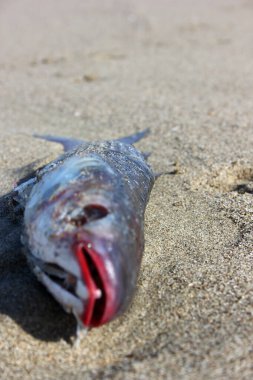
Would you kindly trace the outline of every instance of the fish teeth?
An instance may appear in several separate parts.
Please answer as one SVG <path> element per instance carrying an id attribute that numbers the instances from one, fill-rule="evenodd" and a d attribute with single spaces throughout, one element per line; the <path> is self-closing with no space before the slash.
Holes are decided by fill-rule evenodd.
<path id="1" fill-rule="evenodd" d="M 43 272 L 38 266 L 34 266 L 34 272 L 39 280 L 40 281 L 45 285 L 48 290 L 62 306 L 66 312 L 71 313 L 71 312 L 75 314 L 76 315 L 80 315 L 82 314 L 84 310 L 84 306 L 82 301 L 56 283 L 50 279 L 50 277 Z"/>
<path id="2" fill-rule="evenodd" d="M 76 288 L 75 288 L 77 296 L 81 298 L 83 300 L 87 300 L 89 296 L 88 293 L 86 286 L 84 285 L 82 281 L 78 279 L 76 284 Z"/>

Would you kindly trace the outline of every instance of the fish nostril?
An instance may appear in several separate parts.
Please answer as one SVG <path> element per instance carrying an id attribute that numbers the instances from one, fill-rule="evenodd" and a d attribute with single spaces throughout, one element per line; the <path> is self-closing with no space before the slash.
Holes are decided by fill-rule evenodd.
<path id="1" fill-rule="evenodd" d="M 107 216 L 109 212 L 108 211 L 104 206 L 95 204 L 91 204 L 84 207 L 84 211 L 86 216 L 87 216 L 88 221 L 92 221 L 97 220 L 103 218 Z"/>
<path id="2" fill-rule="evenodd" d="M 80 227 L 84 225 L 89 222 L 90 222 L 106 217 L 108 214 L 108 209 L 103 206 L 95 204 L 91 204 L 84 207 L 81 213 L 78 215 L 73 216 L 68 219 L 70 223 L 77 227 Z"/>
<path id="3" fill-rule="evenodd" d="M 79 215 L 70 219 L 70 223 L 76 226 L 76 227 L 80 227 L 85 224 L 87 223 L 87 218 L 84 214 L 80 214 L 82 215 Z"/>

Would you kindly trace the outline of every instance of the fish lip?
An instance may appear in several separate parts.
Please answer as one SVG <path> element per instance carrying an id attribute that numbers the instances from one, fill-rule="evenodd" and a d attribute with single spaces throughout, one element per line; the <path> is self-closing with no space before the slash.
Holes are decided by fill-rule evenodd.
<path id="1" fill-rule="evenodd" d="M 85 309 L 81 318 L 83 325 L 87 327 L 98 327 L 108 322 L 114 318 L 116 314 L 116 287 L 111 280 L 103 258 L 98 253 L 93 246 L 89 239 L 85 239 L 77 242 L 73 245 L 73 250 L 79 263 L 83 277 L 83 281 L 87 286 L 89 295 Z M 98 290 L 100 290 L 101 294 L 97 294 Z"/>

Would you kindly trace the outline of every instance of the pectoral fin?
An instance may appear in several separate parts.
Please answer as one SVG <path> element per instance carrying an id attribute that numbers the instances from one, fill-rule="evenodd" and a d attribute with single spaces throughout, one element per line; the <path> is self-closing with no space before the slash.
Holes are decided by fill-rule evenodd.
<path id="1" fill-rule="evenodd" d="M 119 141 L 123 143 L 130 144 L 132 145 L 133 144 L 139 141 L 145 137 L 150 133 L 150 130 L 148 128 L 144 130 L 128 136 L 121 138 L 120 138 L 115 141 Z"/>
<path id="2" fill-rule="evenodd" d="M 85 143 L 86 142 L 82 140 L 65 137 L 55 136 L 48 135 L 44 135 L 34 134 L 33 136 L 37 138 L 43 139 L 51 142 L 55 142 L 60 144 L 64 147 L 64 151 L 66 152 L 72 150 L 77 147 Z"/>

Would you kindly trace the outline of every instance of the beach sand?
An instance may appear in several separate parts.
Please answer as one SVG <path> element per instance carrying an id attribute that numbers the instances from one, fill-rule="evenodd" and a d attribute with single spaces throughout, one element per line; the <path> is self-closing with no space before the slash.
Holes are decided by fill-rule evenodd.
<path id="1" fill-rule="evenodd" d="M 253 379 L 253 252 L 253 77 L 252 73 L 253 51 L 253 6 L 251 1 L 243 0 L 184 1 L 146 0 L 131 1 L 65 0 L 60 1 L 15 0 L 0 2 L 0 97 L 0 193 L 0 361 L 0 379 L 60 379 L 64 380 L 93 379 L 217 379 Z M 72 136 L 88 140 L 117 138 L 149 127 L 152 133 L 137 145 L 141 150 L 152 152 L 150 163 L 156 172 L 170 170 L 172 161 L 176 163 L 177 173 L 161 176 L 154 186 L 146 212 L 145 225 L 145 250 L 136 295 L 130 308 L 124 315 L 106 326 L 91 330 L 78 346 L 70 345 L 75 329 L 75 320 L 64 312 L 32 275 L 22 254 L 19 241 L 21 222 L 13 218 L 6 195 L 23 175 L 58 156 L 62 151 L 61 146 L 33 138 L 32 133 Z"/>

